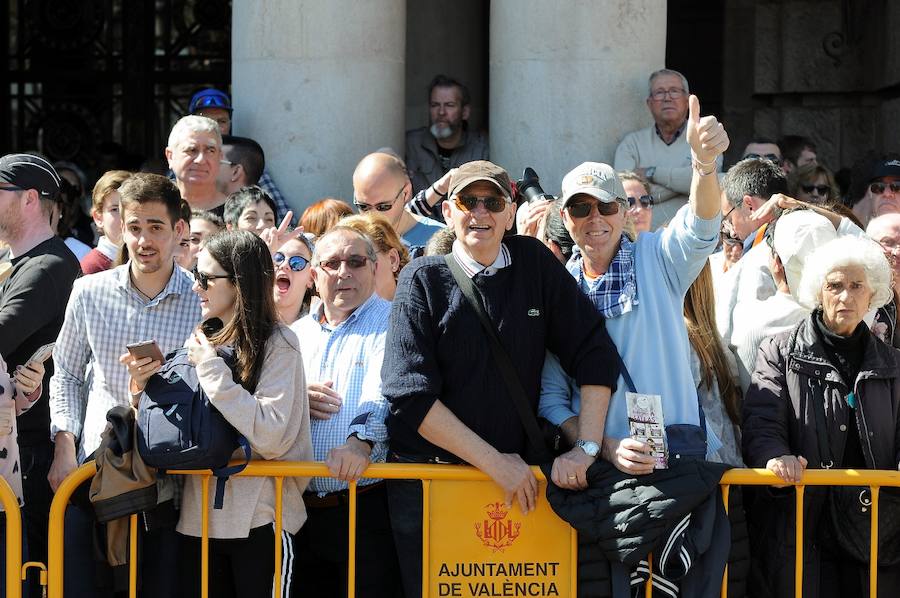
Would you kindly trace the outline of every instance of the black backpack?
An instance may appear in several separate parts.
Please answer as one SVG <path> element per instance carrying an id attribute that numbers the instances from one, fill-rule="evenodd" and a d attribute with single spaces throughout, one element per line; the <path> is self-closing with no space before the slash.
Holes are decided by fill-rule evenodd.
<path id="1" fill-rule="evenodd" d="M 250 460 L 250 448 L 248 440 L 236 430 L 213 405 L 199 383 L 195 367 L 188 359 L 187 349 L 183 348 L 169 353 L 161 369 L 148 380 L 138 406 L 137 435 L 138 451 L 146 464 L 161 470 L 172 469 L 198 470 L 209 469 L 217 477 L 214 508 L 222 509 L 225 483 L 229 477 L 242 471 Z M 228 462 L 238 446 L 244 450 L 244 463 L 229 467 Z M 234 372 L 234 355 L 219 349 L 219 354 Z"/>

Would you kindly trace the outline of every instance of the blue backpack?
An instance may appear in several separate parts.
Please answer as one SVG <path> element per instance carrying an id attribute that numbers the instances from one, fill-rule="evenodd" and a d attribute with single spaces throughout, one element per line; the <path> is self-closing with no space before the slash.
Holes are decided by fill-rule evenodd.
<path id="1" fill-rule="evenodd" d="M 137 448 L 145 463 L 160 470 L 173 469 L 195 470 L 210 469 L 217 479 L 214 503 L 214 509 L 222 509 L 225 484 L 229 477 L 244 470 L 251 457 L 249 442 L 224 417 L 213 405 L 199 383 L 195 367 L 188 359 L 187 349 L 181 348 L 168 354 L 161 370 L 149 379 L 139 403 L 137 421 Z M 243 449 L 245 459 L 243 463 L 229 467 L 228 462 L 238 446 Z M 221 350 L 219 354 L 234 372 L 234 355 Z"/>

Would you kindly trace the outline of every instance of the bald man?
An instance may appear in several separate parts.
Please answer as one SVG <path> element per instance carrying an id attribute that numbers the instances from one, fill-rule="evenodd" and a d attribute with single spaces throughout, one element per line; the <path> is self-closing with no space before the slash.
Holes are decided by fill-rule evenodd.
<path id="1" fill-rule="evenodd" d="M 872 219 L 866 229 L 866 234 L 880 244 L 892 268 L 894 287 L 894 300 L 877 310 L 875 318 L 871 328 L 873 333 L 886 343 L 890 344 L 896 348 L 900 348 L 900 332 L 897 325 L 898 301 L 898 283 L 900 283 L 900 213 L 889 213 Z"/>
<path id="2" fill-rule="evenodd" d="M 364 157 L 357 166 L 353 174 L 354 203 L 360 214 L 372 211 L 385 217 L 391 224 L 409 250 L 412 258 L 422 255 L 424 246 L 434 233 L 445 226 L 430 218 L 413 214 L 404 207 L 412 195 L 412 185 L 405 164 L 399 157 L 384 152 L 375 152 Z"/>

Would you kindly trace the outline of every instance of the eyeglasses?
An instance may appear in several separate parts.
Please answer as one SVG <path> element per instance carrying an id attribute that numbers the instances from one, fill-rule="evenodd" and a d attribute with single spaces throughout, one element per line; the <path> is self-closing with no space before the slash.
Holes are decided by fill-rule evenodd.
<path id="1" fill-rule="evenodd" d="M 229 275 L 212 275 L 200 272 L 196 266 L 195 266 L 192 271 L 193 276 L 195 280 L 204 291 L 208 290 L 209 285 L 209 281 L 217 279 L 233 279 L 233 276 Z"/>
<path id="2" fill-rule="evenodd" d="M 604 202 L 598 201 L 594 202 L 580 201 L 571 204 L 566 207 L 571 217 L 581 219 L 589 216 L 595 205 L 599 214 L 603 216 L 608 216 L 615 215 L 619 211 L 618 201 L 610 202 Z"/>
<path id="3" fill-rule="evenodd" d="M 869 190 L 874 194 L 879 195 L 883 194 L 889 187 L 892 193 L 900 193 L 900 181 L 887 183 L 881 182 L 872 182 L 869 186 Z"/>
<path id="4" fill-rule="evenodd" d="M 771 153 L 762 155 L 754 153 L 749 153 L 744 155 L 742 159 L 766 159 L 776 164 L 776 165 L 780 165 L 782 160 L 780 156 Z"/>
<path id="5" fill-rule="evenodd" d="M 667 95 L 674 100 L 681 99 L 685 94 L 685 90 L 681 88 L 671 88 L 669 89 L 658 89 L 651 92 L 651 98 L 657 101 L 661 101 L 665 99 Z"/>
<path id="6" fill-rule="evenodd" d="M 288 257 L 280 251 L 273 254 L 273 262 L 276 267 L 281 267 L 286 260 L 291 271 L 298 272 L 304 270 L 310 261 L 300 255 L 295 255 Z"/>
<path id="7" fill-rule="evenodd" d="M 801 185 L 802 190 L 806 193 L 811 195 L 814 194 L 824 197 L 828 196 L 830 192 L 830 187 L 827 185 Z"/>
<path id="8" fill-rule="evenodd" d="M 472 212 L 480 202 L 485 209 L 493 213 L 500 213 L 506 208 L 507 202 L 505 197 L 493 195 L 479 197 L 472 195 L 460 195 L 455 198 L 455 205 L 461 210 L 467 212 Z"/>
<path id="9" fill-rule="evenodd" d="M 344 259 L 334 258 L 318 263 L 318 266 L 327 271 L 333 273 L 338 271 L 342 263 L 346 263 L 349 268 L 354 270 L 364 268 L 369 260 L 368 256 L 356 255 L 352 255 Z"/>
<path id="10" fill-rule="evenodd" d="M 628 203 L 630 208 L 634 208 L 639 201 L 643 208 L 650 208 L 653 204 L 653 199 L 651 195 L 644 195 L 637 198 L 631 196 L 627 197 Z"/>
<path id="11" fill-rule="evenodd" d="M 379 212 L 386 212 L 391 210 L 406 187 L 406 183 L 403 185 L 390 202 L 383 202 L 375 204 L 371 204 L 361 203 L 355 200 L 354 204 L 360 213 L 365 213 L 373 209 Z"/>

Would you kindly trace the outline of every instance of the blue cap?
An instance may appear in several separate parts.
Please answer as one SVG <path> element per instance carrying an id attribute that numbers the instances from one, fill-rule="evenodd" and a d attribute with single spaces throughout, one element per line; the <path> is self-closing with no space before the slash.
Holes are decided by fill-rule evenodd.
<path id="1" fill-rule="evenodd" d="M 204 108 L 218 108 L 227 110 L 231 114 L 232 108 L 229 96 L 225 93 L 219 90 L 212 88 L 207 88 L 194 94 L 190 102 L 188 113 L 193 114 Z"/>

